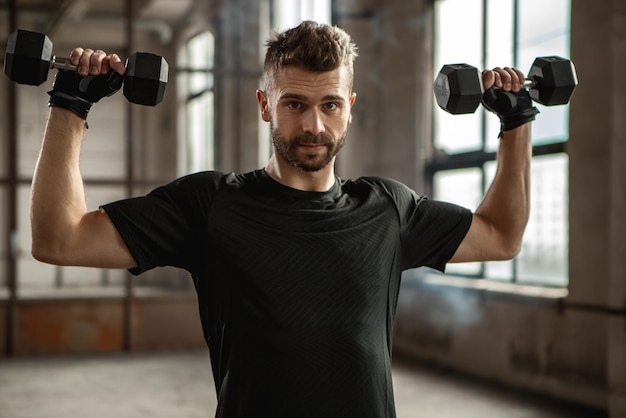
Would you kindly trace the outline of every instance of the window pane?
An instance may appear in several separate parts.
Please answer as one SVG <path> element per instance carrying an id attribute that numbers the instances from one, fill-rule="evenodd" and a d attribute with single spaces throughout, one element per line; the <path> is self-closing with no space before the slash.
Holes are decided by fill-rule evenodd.
<path id="1" fill-rule="evenodd" d="M 274 29 L 280 31 L 297 26 L 302 20 L 312 20 L 321 23 L 331 23 L 331 0 L 274 0 L 273 3 L 274 10 L 272 19 Z"/>
<path id="2" fill-rule="evenodd" d="M 514 276 L 514 260 L 508 260 L 506 261 L 493 261 L 485 263 L 485 277 L 490 279 L 497 280 L 505 281 L 509 282 L 513 280 Z"/>
<path id="3" fill-rule="evenodd" d="M 457 204 L 470 209 L 475 210 L 480 202 L 482 195 L 482 173 L 480 168 L 470 168 L 468 169 L 462 169 L 441 171 L 435 174 L 434 179 L 434 199 L 440 201 L 444 201 Z M 480 273 L 481 269 L 481 263 L 465 263 L 461 264 L 449 264 L 447 268 L 447 273 L 458 274 L 466 274 L 475 275 Z"/>
<path id="4" fill-rule="evenodd" d="M 525 72 L 529 71 L 535 58 L 541 56 L 556 56 L 569 57 L 570 9 L 570 0 L 525 0 L 519 2 L 518 10 L 519 16 L 519 45 L 518 60 L 520 68 Z M 567 106 L 546 107 L 538 104 L 539 109 L 542 113 L 538 116 L 533 126 L 533 143 L 538 144 L 565 141 L 568 136 L 568 119 Z M 542 13 L 536 13 L 539 9 Z"/>
<path id="5" fill-rule="evenodd" d="M 538 56 L 552 55 L 569 56 L 569 40 L 570 0 L 523 0 L 518 3 L 519 27 L 519 60 L 520 64 L 528 63 L 528 66 Z"/>
<path id="6" fill-rule="evenodd" d="M 214 113 L 214 100 L 213 93 L 209 91 L 198 97 L 188 102 L 187 106 L 188 120 L 187 142 L 188 164 L 188 172 L 195 172 L 214 168 L 214 133 L 213 121 Z"/>
<path id="7" fill-rule="evenodd" d="M 435 66 L 434 71 L 438 72 L 444 64 L 465 63 L 479 67 L 482 61 L 482 0 L 448 0 L 435 2 L 435 37 L 437 44 L 434 62 Z M 481 148 L 480 112 L 470 115 L 458 115 L 454 116 L 436 107 L 434 114 L 434 146 L 448 153 L 453 153 Z"/>
<path id="8" fill-rule="evenodd" d="M 213 75 L 212 70 L 214 66 L 214 38 L 212 33 L 208 32 L 204 32 L 189 40 L 187 47 L 187 56 L 189 69 L 198 71 L 191 71 L 187 77 L 188 87 L 187 95 L 192 95 L 199 94 L 206 90 L 213 88 Z"/>
<path id="9" fill-rule="evenodd" d="M 497 66 L 510 66 L 514 64 L 513 56 L 514 14 L 514 7 L 513 0 L 487 0 L 486 40 L 485 62 L 487 68 L 491 69 Z"/>
<path id="10" fill-rule="evenodd" d="M 186 54 L 181 58 L 186 64 L 188 71 L 179 73 L 180 96 L 184 105 L 181 109 L 179 120 L 184 121 L 180 125 L 180 137 L 185 139 L 180 144 L 179 172 L 182 176 L 187 173 L 213 169 L 215 165 L 214 156 L 214 95 L 212 90 L 214 86 L 214 65 L 215 41 L 212 32 L 204 32 L 188 40 L 185 50 Z"/>

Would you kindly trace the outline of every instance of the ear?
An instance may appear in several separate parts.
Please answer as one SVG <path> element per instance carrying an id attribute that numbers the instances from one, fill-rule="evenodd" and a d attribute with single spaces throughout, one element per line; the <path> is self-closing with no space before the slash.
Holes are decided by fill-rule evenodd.
<path id="1" fill-rule="evenodd" d="M 349 102 L 350 110 L 354 104 L 356 100 L 356 96 L 357 96 L 355 92 L 352 92 L 349 99 Z M 352 120 L 352 115 L 350 112 L 348 123 L 351 124 Z"/>
<path id="2" fill-rule="evenodd" d="M 256 96 L 262 118 L 265 122 L 269 122 L 270 120 L 269 103 L 267 95 L 265 91 L 261 90 L 256 90 Z"/>
<path id="3" fill-rule="evenodd" d="M 357 94 L 354 92 L 352 92 L 350 96 L 349 103 L 349 104 L 351 108 L 354 104 L 356 100 Z"/>

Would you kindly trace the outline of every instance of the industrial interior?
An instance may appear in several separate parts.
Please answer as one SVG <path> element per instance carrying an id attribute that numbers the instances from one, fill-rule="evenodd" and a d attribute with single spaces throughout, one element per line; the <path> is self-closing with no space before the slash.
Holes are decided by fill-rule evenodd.
<path id="1" fill-rule="evenodd" d="M 254 92 L 259 88 L 266 42 L 272 34 L 310 20 L 342 27 L 353 37 L 360 53 L 354 65 L 356 100 L 346 144 L 336 162 L 339 177 L 382 176 L 397 179 L 422 195 L 476 209 L 494 174 L 499 132 L 496 118 L 481 108 L 470 115 L 453 115 L 441 109 L 434 97 L 434 80 L 444 64 L 468 63 L 480 69 L 509 65 L 528 73 L 536 57 L 560 56 L 574 63 L 577 84 L 566 104 L 542 105 L 533 126 L 532 209 L 520 254 L 511 261 L 448 265 L 445 275 L 426 268 L 404 271 L 393 332 L 394 387 L 398 417 L 626 417 L 626 77 L 626 3 L 616 0 L 386 0 L 6 0 L 0 4 L 0 45 L 5 66 L 12 58 L 9 36 L 19 29 L 48 35 L 56 59 L 66 58 L 74 47 L 101 49 L 127 58 L 136 52 L 156 53 L 168 64 L 159 74 L 167 79 L 164 92 L 155 105 L 134 104 L 120 92 L 93 105 L 80 159 L 86 194 L 91 211 L 108 202 L 143 194 L 186 174 L 207 170 L 241 173 L 263 167 L 272 153 L 269 127 L 261 118 Z M 46 69 L 37 86 L 15 81 L 27 68 L 19 67 L 0 77 L 0 417 L 211 417 L 216 406 L 210 359 L 201 328 L 196 291 L 187 271 L 170 267 L 157 268 L 135 277 L 125 270 L 64 267 L 41 263 L 31 256 L 30 201 L 31 183 L 48 115 L 48 94 L 56 71 Z"/>

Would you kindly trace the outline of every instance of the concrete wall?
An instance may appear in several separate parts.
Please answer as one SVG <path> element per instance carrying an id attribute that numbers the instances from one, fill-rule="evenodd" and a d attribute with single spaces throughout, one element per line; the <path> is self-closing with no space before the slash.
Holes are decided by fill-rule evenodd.
<path id="1" fill-rule="evenodd" d="M 95 297 L 87 299 L 76 298 L 66 299 L 40 299 L 20 301 L 16 313 L 14 335 L 14 355 L 21 356 L 69 354 L 87 354 L 120 352 L 128 349 L 134 351 L 184 349 L 195 349 L 205 347 L 198 313 L 196 297 L 188 294 L 177 297 L 170 295 L 135 300 L 130 307 L 130 329 L 126 329 L 125 311 L 126 307 L 124 299 Z"/>
<path id="2" fill-rule="evenodd" d="M 626 3 L 618 1 L 610 1 L 593 4 L 579 0 L 572 2 L 572 57 L 577 64 L 581 85 L 576 101 L 571 107 L 570 178 L 570 295 L 568 301 L 583 305 L 598 306 L 603 311 L 606 333 L 606 371 L 607 403 L 612 416 L 626 415 L 626 253 L 626 168 L 624 161 L 626 154 L 626 121 L 624 117 L 626 109 L 626 82 L 623 76 L 623 69 L 626 64 Z"/>

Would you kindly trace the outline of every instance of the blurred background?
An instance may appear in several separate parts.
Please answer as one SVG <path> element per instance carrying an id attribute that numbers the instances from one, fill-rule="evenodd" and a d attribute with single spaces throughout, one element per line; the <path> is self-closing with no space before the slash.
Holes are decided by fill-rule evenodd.
<path id="1" fill-rule="evenodd" d="M 306 19 L 338 25 L 351 33 L 361 52 L 355 64 L 356 103 L 348 142 L 337 162 L 339 176 L 381 175 L 398 179 L 422 194 L 475 209 L 494 175 L 499 127 L 497 119 L 481 109 L 474 114 L 453 116 L 438 108 L 433 99 L 433 80 L 444 63 L 466 63 L 482 68 L 513 65 L 527 74 L 535 57 L 556 55 L 573 59 L 580 81 L 569 106 L 538 106 L 541 112 L 533 126 L 532 212 L 520 256 L 509 262 L 450 265 L 445 275 L 424 269 L 405 272 L 396 321 L 394 354 L 400 358 L 591 409 L 610 417 L 626 417 L 626 203 L 625 124 L 626 6 L 618 1 L 549 0 L 153 0 L 7 0 L 0 3 L 0 47 L 4 54 L 9 33 L 22 28 L 47 34 L 53 42 L 53 54 L 65 58 L 77 46 L 116 52 L 125 58 L 138 50 L 160 54 L 169 62 L 169 80 L 163 102 L 154 108 L 129 104 L 121 94 L 102 100 L 91 110 L 81 163 L 90 210 L 104 203 L 144 193 L 183 174 L 209 169 L 242 172 L 262 167 L 271 153 L 269 127 L 260 119 L 255 98 L 264 56 L 264 44 L 274 30 L 287 29 Z M 193 284 L 186 272 L 162 267 L 131 279 L 126 271 L 57 267 L 36 262 L 30 254 L 29 196 L 30 184 L 47 116 L 47 96 L 55 72 L 50 72 L 48 80 L 39 87 L 20 85 L 0 76 L 0 369 L 24 362 L 109 355 L 131 356 L 175 351 L 198 353 L 204 368 L 201 379 L 210 380 Z M 9 399 L 8 381 L 0 379 L 0 418 L 3 414 L 3 398 Z"/>

